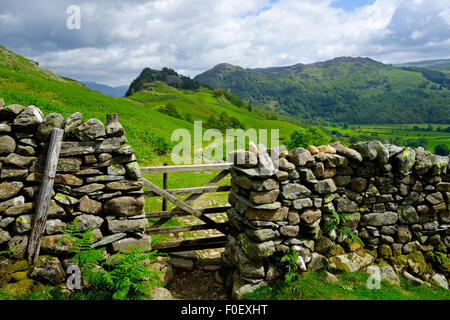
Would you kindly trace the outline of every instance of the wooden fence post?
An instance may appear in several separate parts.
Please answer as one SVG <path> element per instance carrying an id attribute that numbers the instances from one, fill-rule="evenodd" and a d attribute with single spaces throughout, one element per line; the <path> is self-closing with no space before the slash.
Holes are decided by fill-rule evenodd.
<path id="1" fill-rule="evenodd" d="M 55 128 L 52 132 L 48 149 L 47 158 L 36 208 L 35 215 L 33 221 L 32 228 L 28 245 L 28 260 L 33 262 L 35 264 L 38 258 L 41 244 L 41 240 L 45 227 L 50 200 L 55 178 L 60 151 L 64 133 L 64 130 Z"/>
<path id="2" fill-rule="evenodd" d="M 163 189 L 166 190 L 168 189 L 168 173 L 163 173 Z M 166 211 L 167 209 L 167 201 L 164 197 L 163 199 L 162 206 L 162 211 Z M 166 162 L 165 161 L 164 166 L 168 166 L 168 163 Z"/>

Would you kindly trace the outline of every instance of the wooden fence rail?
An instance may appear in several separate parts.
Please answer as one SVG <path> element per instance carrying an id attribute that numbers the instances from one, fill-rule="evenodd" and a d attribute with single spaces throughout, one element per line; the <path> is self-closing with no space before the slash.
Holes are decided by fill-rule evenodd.
<path id="1" fill-rule="evenodd" d="M 229 175 L 230 163 L 221 163 L 219 164 L 186 165 L 182 166 L 168 166 L 146 167 L 141 168 L 142 174 L 163 174 L 163 189 L 157 186 L 144 178 L 141 178 L 143 184 L 150 190 L 143 193 L 147 197 L 163 197 L 162 211 L 158 212 L 151 212 L 146 214 L 147 218 L 159 219 L 145 232 L 150 235 L 164 234 L 216 229 L 225 236 L 218 236 L 160 243 L 153 244 L 153 249 L 163 252 L 170 252 L 216 248 L 224 247 L 226 236 L 228 232 L 226 223 L 218 223 L 205 214 L 224 213 L 232 206 L 221 206 L 206 208 L 194 208 L 190 205 L 203 194 L 219 192 L 229 192 L 232 186 L 217 186 L 216 184 Z M 168 189 L 168 174 L 173 173 L 188 172 L 217 171 L 221 170 L 218 175 L 201 187 L 196 187 L 172 189 Z M 173 217 L 181 217 L 190 215 L 194 216 L 204 222 L 203 224 L 196 224 L 192 225 L 162 228 L 162 226 Z M 166 201 L 176 204 L 176 208 L 168 211 Z M 175 197 L 177 195 L 191 195 L 183 201 Z"/>

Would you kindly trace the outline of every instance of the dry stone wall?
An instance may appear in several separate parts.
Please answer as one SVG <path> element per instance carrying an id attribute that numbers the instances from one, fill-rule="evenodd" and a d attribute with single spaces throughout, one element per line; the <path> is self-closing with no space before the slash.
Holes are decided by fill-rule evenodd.
<path id="1" fill-rule="evenodd" d="M 13 256 L 18 259 L 26 258 L 26 250 L 47 153 L 49 139 L 53 128 L 60 128 L 64 130 L 64 140 L 62 144 L 45 230 L 42 240 L 40 268 L 36 267 L 30 270 L 31 277 L 53 283 L 58 283 L 65 280 L 64 268 L 69 248 L 67 245 L 57 243 L 61 236 L 60 228 L 64 228 L 77 217 L 82 232 L 90 228 L 94 229 L 96 248 L 105 247 L 111 252 L 128 249 L 130 247 L 143 246 L 151 250 L 151 238 L 145 234 L 148 224 L 144 211 L 144 202 L 140 169 L 135 157 L 133 148 L 128 144 L 117 115 L 108 115 L 106 127 L 99 119 L 90 119 L 84 120 L 82 114 L 76 113 L 65 119 L 59 114 L 52 113 L 45 116 L 36 106 L 4 105 L 0 98 L 0 252 L 13 249 Z"/>
<path id="2" fill-rule="evenodd" d="M 233 208 L 228 211 L 230 229 L 223 261 L 235 272 L 229 280 L 233 285 L 233 293 L 235 298 L 267 282 L 282 276 L 285 269 L 280 259 L 294 249 L 299 255 L 297 265 L 301 271 L 312 271 L 325 268 L 333 272 L 344 272 L 362 270 L 372 274 L 379 266 L 382 278 L 398 284 L 398 273 L 417 283 L 433 283 L 447 288 L 450 274 L 449 252 L 450 242 L 450 181 L 449 158 L 434 155 L 421 148 L 415 149 L 383 144 L 377 141 L 355 143 L 348 148 L 338 142 L 325 146 L 301 148 L 288 152 L 283 146 L 267 150 L 264 146 L 251 143 L 248 151 L 240 150 L 230 154 L 230 161 L 235 162 L 231 169 L 232 190 L 228 196 Z"/>

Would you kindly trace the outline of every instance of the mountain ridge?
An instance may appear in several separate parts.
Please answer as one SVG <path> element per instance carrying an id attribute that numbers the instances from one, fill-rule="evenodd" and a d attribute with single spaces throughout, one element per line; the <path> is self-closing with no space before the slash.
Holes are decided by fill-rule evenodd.
<path id="1" fill-rule="evenodd" d="M 245 101 L 282 113 L 286 113 L 302 121 L 318 122 L 375 123 L 445 123 L 449 121 L 450 105 L 450 89 L 447 85 L 447 76 L 443 73 L 436 74 L 419 70 L 405 70 L 365 57 L 340 57 L 329 60 L 307 64 L 295 64 L 290 66 L 250 69 L 223 63 L 194 77 L 194 80 L 215 89 L 222 88 L 232 92 Z"/>

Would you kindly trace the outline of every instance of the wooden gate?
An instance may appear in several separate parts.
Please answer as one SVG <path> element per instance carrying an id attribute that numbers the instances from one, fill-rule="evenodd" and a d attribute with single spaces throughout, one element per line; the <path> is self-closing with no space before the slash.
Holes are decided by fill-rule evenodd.
<path id="1" fill-rule="evenodd" d="M 145 233 L 149 235 L 165 234 L 181 232 L 216 229 L 224 235 L 218 236 L 152 244 L 152 248 L 161 252 L 168 252 L 185 251 L 218 248 L 224 247 L 227 233 L 227 223 L 217 223 L 206 214 L 222 213 L 227 211 L 232 206 L 223 206 L 197 209 L 192 207 L 191 203 L 205 193 L 228 192 L 232 186 L 217 186 L 216 184 L 226 177 L 229 173 L 230 163 L 224 163 L 222 164 L 187 165 L 181 166 L 171 166 L 145 167 L 141 168 L 142 174 L 164 174 L 164 187 L 161 188 L 144 178 L 141 179 L 143 183 L 150 191 L 145 192 L 146 197 L 163 197 L 163 211 L 147 213 L 146 217 L 150 219 L 158 219 Z M 202 187 L 197 187 L 177 189 L 167 189 L 167 175 L 171 173 L 213 171 L 221 170 L 222 171 Z M 198 225 L 191 225 L 163 228 L 161 227 L 173 217 L 179 217 L 193 215 L 205 223 Z M 168 211 L 166 209 L 165 200 L 177 205 L 175 209 Z M 191 195 L 183 201 L 175 197 L 177 195 Z"/>

